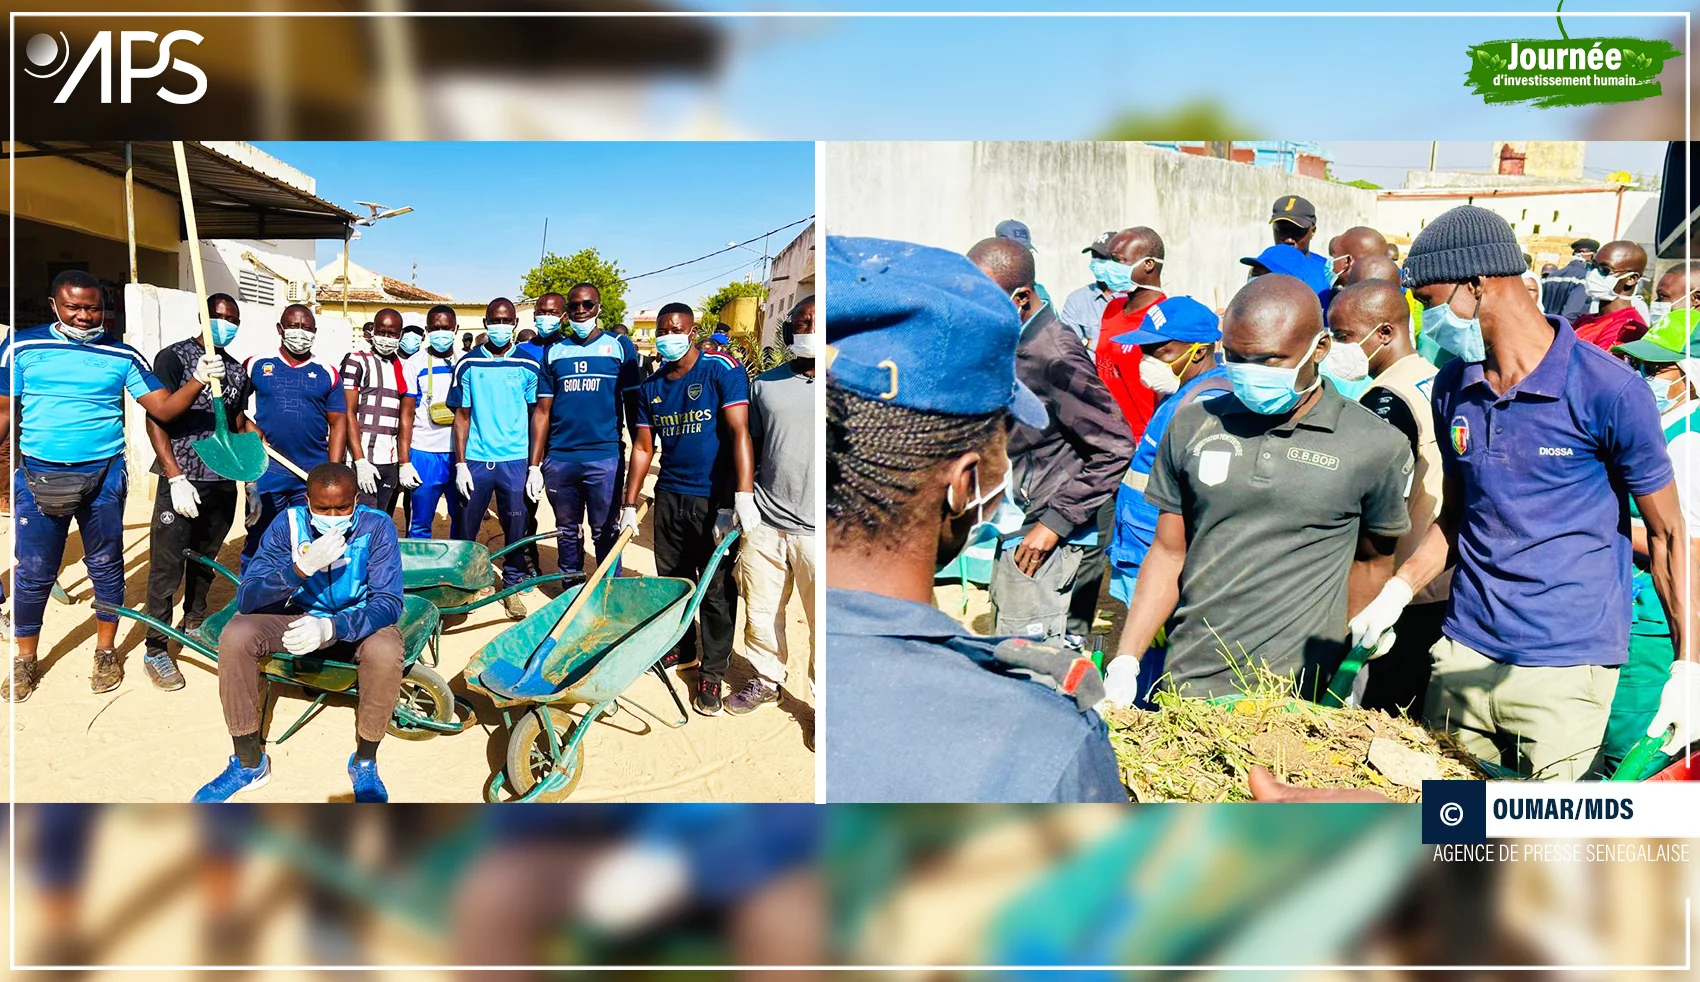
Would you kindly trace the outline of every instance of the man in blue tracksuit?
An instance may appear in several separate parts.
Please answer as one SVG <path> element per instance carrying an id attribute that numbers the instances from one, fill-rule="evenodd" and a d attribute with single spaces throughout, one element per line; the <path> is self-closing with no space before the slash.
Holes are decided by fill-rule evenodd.
<path id="1" fill-rule="evenodd" d="M 398 483 L 409 492 L 409 538 L 431 538 L 438 501 L 447 497 L 451 539 L 461 539 L 465 502 L 453 485 L 452 448 L 452 423 L 454 412 L 447 404 L 457 358 L 455 346 L 457 328 L 454 308 L 440 304 L 428 311 L 422 344 L 407 356 L 402 368 L 408 389 L 404 395 L 398 454 L 401 465 Z M 408 332 L 404 330 L 404 351 Z"/>
<path id="2" fill-rule="evenodd" d="M 587 513 L 598 560 L 607 555 L 618 536 L 616 498 L 621 461 L 620 430 L 622 418 L 630 424 L 633 415 L 627 401 L 639 383 L 637 353 L 630 339 L 603 331 L 599 326 L 600 298 L 597 288 L 587 283 L 569 289 L 566 300 L 567 331 L 545 351 L 532 425 L 531 460 L 527 492 L 534 500 L 545 490 L 556 517 L 560 572 L 579 572 L 584 568 L 579 528 Z M 608 573 L 618 575 L 618 566 Z"/>
<path id="3" fill-rule="evenodd" d="M 523 538 L 530 509 L 525 495 L 530 454 L 531 408 L 537 400 L 539 364 L 515 350 L 514 335 L 518 320 L 513 303 L 506 298 L 497 298 L 488 305 L 484 319 L 487 341 L 460 360 L 455 369 L 448 404 L 454 411 L 453 436 L 456 487 L 467 501 L 463 519 L 463 535 L 474 540 L 493 495 L 506 545 Z M 518 584 L 532 572 L 528 558 L 518 549 L 504 559 L 504 586 Z M 517 594 L 511 594 L 503 602 L 509 618 L 522 621 L 528 612 Z"/>
<path id="4" fill-rule="evenodd" d="M 1145 429 L 1116 496 L 1116 523 L 1109 551 L 1112 596 L 1125 604 L 1131 601 L 1139 569 L 1155 537 L 1159 510 L 1144 498 L 1145 486 L 1167 427 L 1180 406 L 1231 391 L 1226 374 L 1212 348 L 1221 336 L 1218 319 L 1206 306 L 1187 296 L 1170 297 L 1152 308 L 1139 329 L 1113 338 L 1115 343 L 1141 346 L 1140 378 L 1160 399 Z M 1162 675 L 1163 658 L 1148 656 L 1140 660 L 1139 693 L 1146 694 Z"/>
<path id="5" fill-rule="evenodd" d="M 277 326 L 281 347 L 275 354 L 252 359 L 245 365 L 254 395 L 253 424 L 273 449 L 305 472 L 325 462 L 342 460 L 346 441 L 344 388 L 337 370 L 312 356 L 317 332 L 315 317 L 307 306 L 295 303 L 284 309 Z M 264 535 L 280 511 L 305 502 L 305 486 L 299 477 L 273 460 L 256 483 L 248 507 L 248 534 L 241 554 L 244 565 L 250 560 Z"/>
<path id="6" fill-rule="evenodd" d="M 237 793 L 257 789 L 269 781 L 272 763 L 264 751 L 261 661 L 280 650 L 298 657 L 320 652 L 324 658 L 356 662 L 358 669 L 357 746 L 347 765 L 356 802 L 384 802 L 388 796 L 376 769 L 375 753 L 398 701 L 405 648 L 397 626 L 403 609 L 401 564 L 395 527 L 389 515 L 355 504 L 357 489 L 354 469 L 340 463 L 323 463 L 308 473 L 306 503 L 285 509 L 265 531 L 261 547 L 245 569 L 237 591 L 239 610 L 220 635 L 218 664 L 220 699 L 235 749 L 224 771 L 197 792 L 195 802 L 225 801 Z"/>
<path id="7" fill-rule="evenodd" d="M 0 425 L 12 429 L 14 396 L 19 402 L 16 471 L 12 479 L 17 561 L 13 617 L 17 649 L 5 696 L 20 703 L 34 691 L 37 677 L 36 657 L 44 609 L 58 574 L 73 519 L 81 535 L 84 558 L 96 599 L 115 606 L 124 603 L 123 515 L 127 487 L 123 411 L 126 391 L 156 422 L 172 422 L 196 401 L 208 379 L 224 377 L 225 365 L 217 354 L 202 355 L 181 387 L 169 393 L 134 347 L 104 338 L 104 300 L 99 282 L 83 271 L 66 271 L 55 278 L 49 291 L 55 322 L 18 331 L 0 343 Z M 123 681 L 123 663 L 115 649 L 117 617 L 98 612 L 92 690 L 108 692 Z"/>

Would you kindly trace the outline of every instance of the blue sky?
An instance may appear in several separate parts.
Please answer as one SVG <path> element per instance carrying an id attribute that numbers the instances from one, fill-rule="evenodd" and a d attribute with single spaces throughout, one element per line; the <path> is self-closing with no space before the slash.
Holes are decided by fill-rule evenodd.
<path id="1" fill-rule="evenodd" d="M 265 142 L 256 146 L 315 177 L 318 195 L 363 215 L 357 199 L 415 210 L 363 229 L 350 254 L 353 262 L 406 281 L 416 260 L 418 285 L 465 300 L 486 300 L 498 295 L 516 296 L 522 275 L 537 263 L 547 215 L 549 251 L 566 254 L 591 245 L 633 275 L 703 255 L 814 213 L 814 150 L 807 143 L 349 143 Z M 753 252 L 739 250 L 631 284 L 627 305 L 653 307 L 672 300 L 694 301 L 760 265 L 760 242 Z M 773 236 L 770 249 L 775 253 L 801 230 L 800 226 Z M 340 254 L 340 243 L 320 242 L 321 264 Z"/>
<path id="2" fill-rule="evenodd" d="M 1220 104 L 1255 137 L 1274 138 L 1300 133 L 1313 140 L 1581 138 L 1598 115 L 1596 110 L 1487 106 L 1463 86 L 1469 44 L 1495 39 L 1559 36 L 1552 0 L 1498 0 L 1493 8 L 1526 12 L 1528 17 L 1290 17 L 1031 19 L 945 17 L 720 21 L 732 41 L 725 76 L 714 89 L 728 116 L 762 137 L 831 139 L 1084 139 L 1099 133 L 1124 111 L 1161 111 L 1196 98 Z M 1683 11 L 1677 0 L 1570 0 L 1564 18 L 1570 36 L 1640 36 L 1681 38 L 1681 19 L 1624 16 L 1621 11 Z M 769 9 L 894 11 L 905 5 L 864 0 L 792 0 Z M 927 3 L 936 11 L 1016 11 L 1044 5 L 990 1 L 959 3 Z M 1385 6 L 1407 11 L 1456 11 L 1476 4 L 1406 0 Z M 1193 5 L 1216 11 L 1269 11 L 1272 5 L 1240 0 Z M 1102 11 L 1133 7 L 1110 0 L 1065 0 L 1071 10 Z M 1343 12 L 1367 5 L 1313 0 L 1305 10 Z M 748 5 L 686 0 L 684 7 L 730 10 Z M 1672 62 L 1679 80 L 1684 61 Z"/>

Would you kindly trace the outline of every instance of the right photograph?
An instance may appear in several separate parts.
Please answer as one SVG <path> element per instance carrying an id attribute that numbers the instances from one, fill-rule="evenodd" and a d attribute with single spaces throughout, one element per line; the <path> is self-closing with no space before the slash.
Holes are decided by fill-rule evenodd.
<path id="1" fill-rule="evenodd" d="M 1683 143 L 1158 141 L 1062 143 L 826 143 L 826 800 L 848 802 L 1419 801 L 1423 780 L 1691 780 L 1700 698 L 1692 534 L 1700 501 L 1690 423 L 1700 365 L 1690 354 L 1700 322 L 1700 264 L 1689 264 L 1689 147 Z"/>

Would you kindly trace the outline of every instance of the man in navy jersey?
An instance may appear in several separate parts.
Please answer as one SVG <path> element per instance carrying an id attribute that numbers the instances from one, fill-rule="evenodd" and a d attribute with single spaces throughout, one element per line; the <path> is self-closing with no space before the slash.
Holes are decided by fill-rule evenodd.
<path id="1" fill-rule="evenodd" d="M 277 324 L 282 346 L 277 354 L 251 359 L 246 366 L 255 401 L 253 423 L 270 446 L 305 472 L 330 460 L 341 461 L 345 447 L 345 397 L 338 371 L 311 356 L 317 330 L 314 314 L 303 304 L 286 307 Z M 306 483 L 274 460 L 253 487 L 257 498 L 248 504 L 248 533 L 241 555 L 244 564 L 252 556 L 273 519 L 285 509 L 306 502 Z"/>
<path id="2" fill-rule="evenodd" d="M 529 490 L 545 489 L 557 522 L 560 571 L 575 572 L 584 569 L 579 527 L 587 512 L 598 560 L 607 555 L 618 535 L 616 496 L 621 459 L 620 424 L 633 416 L 626 402 L 639 383 L 636 351 L 629 339 L 600 330 L 600 294 L 595 286 L 581 283 L 569 290 L 566 302 L 568 330 L 546 351 L 534 410 Z M 607 574 L 618 575 L 618 566 Z"/>
<path id="3" fill-rule="evenodd" d="M 456 487 L 467 502 L 463 519 L 463 534 L 475 540 L 493 495 L 506 545 L 523 538 L 530 510 L 526 501 L 527 467 L 530 456 L 530 407 L 536 402 L 539 364 L 517 351 L 514 336 L 518 318 L 511 300 L 499 297 L 488 304 L 484 320 L 487 342 L 466 355 L 455 367 L 448 405 L 454 409 L 453 437 Z M 516 550 L 504 559 L 504 585 L 511 586 L 528 577 L 533 568 L 524 552 Z M 528 612 L 517 594 L 510 594 L 503 603 L 510 619 L 522 621 Z"/>
<path id="4" fill-rule="evenodd" d="M 619 529 L 637 525 L 636 504 L 658 444 L 663 457 L 656 486 L 654 532 L 657 574 L 698 580 L 719 539 L 737 523 L 750 529 L 761 522 L 754 494 L 754 454 L 748 427 L 749 383 L 743 367 L 727 355 L 699 351 L 690 341 L 695 319 L 689 306 L 672 302 L 661 309 L 656 327 L 656 348 L 665 365 L 641 384 L 635 401 L 635 433 Z M 698 653 L 696 625 L 689 625 L 678 649 L 668 657 L 679 668 L 701 662 L 691 703 L 702 715 L 717 715 L 722 709 L 722 680 L 730 661 L 736 598 L 732 561 L 720 563 L 701 602 L 701 649 Z"/>

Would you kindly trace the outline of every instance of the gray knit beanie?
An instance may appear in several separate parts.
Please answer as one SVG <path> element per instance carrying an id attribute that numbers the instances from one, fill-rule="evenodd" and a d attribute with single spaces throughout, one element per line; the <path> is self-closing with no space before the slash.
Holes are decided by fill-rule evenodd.
<path id="1" fill-rule="evenodd" d="M 1414 239 L 1401 270 L 1405 287 L 1415 288 L 1439 282 L 1456 282 L 1475 277 L 1519 276 L 1527 269 L 1521 248 L 1509 223 L 1497 213 L 1472 205 L 1462 205 L 1447 211 L 1429 223 Z"/>

